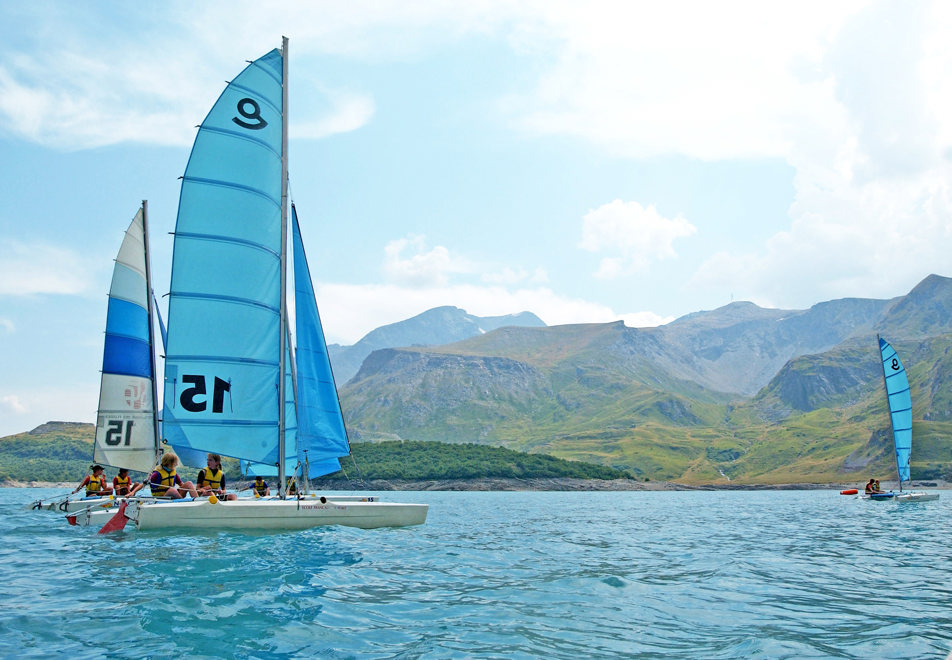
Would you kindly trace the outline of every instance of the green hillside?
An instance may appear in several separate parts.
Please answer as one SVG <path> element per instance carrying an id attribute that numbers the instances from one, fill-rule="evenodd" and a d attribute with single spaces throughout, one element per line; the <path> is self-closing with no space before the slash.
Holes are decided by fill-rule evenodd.
<path id="1" fill-rule="evenodd" d="M 719 393 L 668 375 L 626 344 L 627 328 L 616 324 L 505 330 L 445 347 L 380 350 L 369 358 L 362 376 L 342 389 L 342 399 L 354 434 L 365 440 L 404 439 L 487 444 L 599 464 L 628 471 L 638 478 L 700 484 L 761 484 L 850 482 L 869 478 L 892 479 L 895 468 L 875 337 L 853 339 L 830 351 L 793 358 L 755 398 Z M 952 477 L 952 396 L 947 378 L 952 371 L 952 334 L 894 345 L 907 360 L 914 403 L 913 479 Z"/>
<path id="2" fill-rule="evenodd" d="M 630 477 L 628 473 L 595 464 L 563 460 L 555 457 L 476 445 L 458 445 L 430 442 L 391 442 L 377 443 L 354 443 L 352 447 L 353 461 L 345 459 L 342 465 L 350 478 L 416 480 L 503 478 L 545 478 L 622 479 Z M 52 422 L 26 433 L 0 438 L 0 483 L 34 481 L 79 483 L 88 470 L 91 461 L 94 426 L 87 424 Z M 226 478 L 232 483 L 240 478 L 236 461 L 225 459 Z M 194 479 L 197 469 L 184 467 L 181 471 L 183 478 Z M 330 483 L 340 478 L 339 474 L 326 479 Z M 108 468 L 107 477 L 114 477 L 114 471 Z"/>

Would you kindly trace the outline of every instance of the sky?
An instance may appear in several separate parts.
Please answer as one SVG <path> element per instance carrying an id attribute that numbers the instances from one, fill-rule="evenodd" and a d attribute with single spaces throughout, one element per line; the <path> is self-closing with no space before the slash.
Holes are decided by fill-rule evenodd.
<path id="1" fill-rule="evenodd" d="M 0 1 L 0 436 L 26 431 L 48 420 L 95 421 L 108 284 L 123 232 L 143 199 L 149 201 L 155 293 L 167 293 L 179 185 L 196 129 L 228 81 L 250 61 L 290 39 L 290 179 L 328 341 L 351 345 L 373 329 L 445 304 L 485 317 L 531 310 L 549 325 L 622 320 L 632 328 L 663 324 L 683 315 L 746 299 L 765 307 L 798 309 L 842 297 L 890 298 L 904 294 L 930 273 L 952 276 L 952 4 L 939 2 L 674 2 L 528 0 L 281 2 L 231 0 L 144 2 Z"/>

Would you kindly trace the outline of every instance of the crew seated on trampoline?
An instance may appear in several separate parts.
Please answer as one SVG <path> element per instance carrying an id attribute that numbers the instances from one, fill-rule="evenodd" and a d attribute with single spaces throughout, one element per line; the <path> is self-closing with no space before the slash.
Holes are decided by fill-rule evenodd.
<path id="1" fill-rule="evenodd" d="M 229 500 L 236 500 L 238 496 L 234 493 L 226 494 L 225 476 L 221 466 L 221 455 L 210 453 L 207 456 L 207 467 L 200 470 L 197 476 L 198 494 L 202 496 L 209 496 L 213 494 L 222 499 Z"/>
<path id="2" fill-rule="evenodd" d="M 882 492 L 879 480 L 870 479 L 865 488 L 865 494 L 872 494 L 883 493 Z"/>
<path id="3" fill-rule="evenodd" d="M 117 475 L 113 480 L 113 491 L 117 497 L 124 497 L 130 495 L 132 488 L 131 479 L 128 473 L 129 472 L 127 468 L 120 468 Z"/>
<path id="4" fill-rule="evenodd" d="M 268 483 L 264 481 L 262 476 L 256 476 L 253 484 L 249 488 L 253 489 L 255 495 L 259 497 L 264 497 L 270 495 L 270 491 Z"/>
<path id="5" fill-rule="evenodd" d="M 73 493 L 77 492 L 85 486 L 86 490 L 86 497 L 101 496 L 107 496 L 112 494 L 112 488 L 106 482 L 102 465 L 95 464 L 90 467 L 92 474 L 86 476 L 82 482 L 74 489 Z"/>
<path id="6" fill-rule="evenodd" d="M 180 499 L 184 497 L 183 490 L 194 498 L 198 496 L 195 486 L 191 481 L 183 482 L 176 472 L 179 461 L 177 455 L 170 451 L 163 454 L 159 466 L 151 474 L 147 483 L 151 488 L 153 496 L 175 499 Z"/>

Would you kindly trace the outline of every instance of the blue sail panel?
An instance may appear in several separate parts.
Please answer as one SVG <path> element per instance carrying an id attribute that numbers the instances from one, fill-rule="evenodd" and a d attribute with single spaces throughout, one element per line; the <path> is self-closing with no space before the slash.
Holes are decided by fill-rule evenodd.
<path id="1" fill-rule="evenodd" d="M 879 338 L 884 377 L 893 433 L 898 471 L 900 482 L 910 481 L 910 463 L 912 440 L 912 407 L 910 390 L 906 372 L 896 352 L 888 342 Z"/>
<path id="2" fill-rule="evenodd" d="M 148 310 L 140 305 L 123 300 L 110 297 L 108 303 L 106 331 L 107 335 L 116 335 L 129 338 L 135 338 L 149 344 L 149 327 Z"/>
<path id="3" fill-rule="evenodd" d="M 349 454 L 349 444 L 309 271 L 299 227 L 296 210 L 292 204 L 292 230 L 297 347 L 296 360 L 297 367 L 298 437 L 297 449 L 299 461 L 318 467 L 322 462 Z"/>
<path id="4" fill-rule="evenodd" d="M 106 334 L 104 346 L 103 373 L 136 376 L 152 380 L 151 346 L 147 341 L 115 335 Z"/>
<path id="5" fill-rule="evenodd" d="M 298 460 L 296 452 L 297 430 L 296 403 L 293 377 L 293 367 L 291 355 L 291 342 L 289 337 L 286 343 L 285 359 L 286 363 L 285 382 L 285 474 L 291 476 L 298 470 Z M 251 476 L 278 476 L 277 458 L 273 464 L 264 464 L 241 461 L 241 467 L 242 473 Z"/>
<path id="6" fill-rule="evenodd" d="M 282 175 L 282 54 L 276 49 L 247 66 L 225 89 L 199 128 L 183 180 L 175 232 L 169 301 L 164 406 L 164 435 L 175 450 L 212 452 L 257 462 L 276 464 L 278 457 L 281 302 L 280 298 Z"/>

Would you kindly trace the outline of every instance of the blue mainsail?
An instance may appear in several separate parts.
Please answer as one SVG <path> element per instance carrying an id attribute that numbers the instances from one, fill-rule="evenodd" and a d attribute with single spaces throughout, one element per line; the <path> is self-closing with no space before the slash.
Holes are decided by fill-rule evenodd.
<path id="1" fill-rule="evenodd" d="M 126 232 L 115 263 L 108 301 L 99 407 L 93 457 L 95 462 L 140 471 L 150 471 L 155 464 L 158 449 L 155 410 L 154 359 L 150 305 L 151 295 L 148 264 L 146 207 L 144 202 Z"/>
<path id="2" fill-rule="evenodd" d="M 349 444 L 306 257 L 300 232 L 296 209 L 292 204 L 292 238 L 294 267 L 295 323 L 297 338 L 296 371 L 298 423 L 297 455 L 299 463 L 308 465 L 308 476 L 314 477 L 340 470 L 338 458 L 349 454 Z"/>
<path id="3" fill-rule="evenodd" d="M 290 341 L 287 341 L 285 355 L 286 366 L 285 377 L 285 461 L 285 473 L 290 475 L 294 473 L 297 462 L 295 446 L 297 430 L 297 424 L 295 408 L 295 399 L 293 385 L 293 362 L 290 347 Z M 242 474 L 250 476 L 278 476 L 277 461 L 273 464 L 265 464 L 249 462 L 242 460 L 240 466 Z"/>
<path id="4" fill-rule="evenodd" d="M 277 48 L 246 67 L 225 89 L 199 129 L 183 179 L 174 241 L 169 304 L 163 416 L 165 438 L 180 453 L 213 452 L 261 463 L 277 464 L 280 412 L 282 284 L 283 108 L 283 56 Z"/>
<path id="5" fill-rule="evenodd" d="M 881 354 L 884 378 L 887 395 L 894 440 L 899 480 L 901 491 L 902 483 L 910 481 L 910 462 L 912 439 L 912 408 L 910 390 L 906 372 L 896 352 L 888 342 L 878 336 Z"/>

